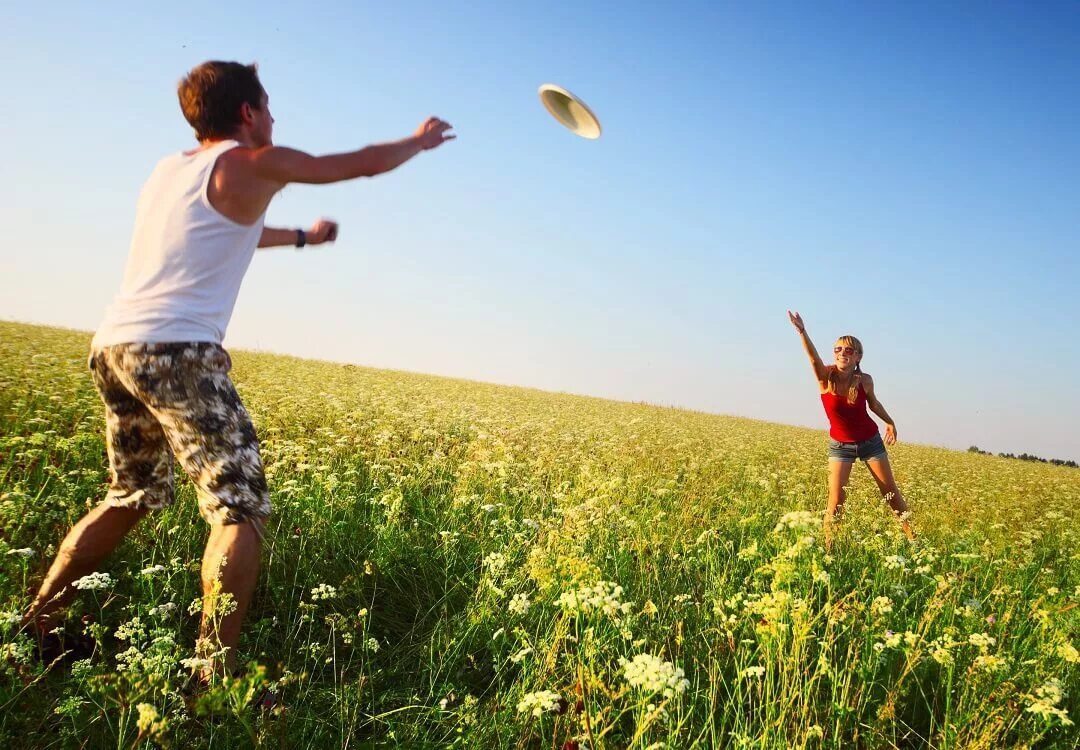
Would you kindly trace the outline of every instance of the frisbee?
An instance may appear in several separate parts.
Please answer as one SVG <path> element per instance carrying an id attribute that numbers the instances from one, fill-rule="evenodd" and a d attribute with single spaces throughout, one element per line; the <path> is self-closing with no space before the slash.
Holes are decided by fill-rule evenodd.
<path id="1" fill-rule="evenodd" d="M 598 118 L 584 102 L 567 90 L 555 84 L 546 83 L 540 86 L 538 91 L 541 101 L 550 114 L 564 126 L 576 135 L 589 139 L 598 139 L 601 134 L 601 127 Z"/>

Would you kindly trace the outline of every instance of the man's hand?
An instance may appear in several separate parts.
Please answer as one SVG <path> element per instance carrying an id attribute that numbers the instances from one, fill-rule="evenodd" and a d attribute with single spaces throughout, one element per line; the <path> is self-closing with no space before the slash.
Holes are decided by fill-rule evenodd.
<path id="1" fill-rule="evenodd" d="M 336 240 L 338 232 L 338 223 L 328 219 L 320 218 L 306 233 L 306 241 L 308 245 L 317 245 Z"/>
<path id="2" fill-rule="evenodd" d="M 431 150 L 448 141 L 457 138 L 454 134 L 446 133 L 453 127 L 448 123 L 436 117 L 430 117 L 419 126 L 413 136 L 423 150 Z"/>

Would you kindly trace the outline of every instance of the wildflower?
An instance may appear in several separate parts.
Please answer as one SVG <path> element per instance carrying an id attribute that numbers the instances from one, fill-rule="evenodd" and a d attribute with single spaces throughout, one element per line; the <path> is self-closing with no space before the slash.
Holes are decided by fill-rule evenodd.
<path id="1" fill-rule="evenodd" d="M 508 609 L 511 614 L 522 616 L 528 613 L 531 606 L 530 600 L 527 594 L 519 593 L 514 595 L 508 605 Z"/>
<path id="2" fill-rule="evenodd" d="M 369 637 L 365 642 L 365 646 L 366 650 L 372 653 L 376 653 L 380 650 L 380 645 L 378 641 L 373 637 Z"/>
<path id="3" fill-rule="evenodd" d="M 556 713 L 560 711 L 563 699 L 561 695 L 555 692 L 547 690 L 543 690 L 525 694 L 517 707 L 519 712 L 531 715 L 538 718 L 547 713 Z"/>
<path id="4" fill-rule="evenodd" d="M 951 666 L 954 662 L 953 653 L 946 648 L 939 646 L 932 651 L 931 656 L 935 661 L 944 666 Z"/>
<path id="5" fill-rule="evenodd" d="M 154 728 L 159 719 L 159 715 L 157 710 L 153 705 L 145 703 L 141 703 L 136 706 L 138 712 L 137 727 L 141 733 L 148 733 Z"/>
<path id="6" fill-rule="evenodd" d="M 743 669 L 740 673 L 741 678 L 749 677 L 760 678 L 765 674 L 765 667 L 761 666 L 751 666 Z"/>
<path id="7" fill-rule="evenodd" d="M 1080 651 L 1069 642 L 1061 643 L 1056 650 L 1057 655 L 1059 656 L 1067 662 L 1073 664 L 1080 663 Z"/>
<path id="8" fill-rule="evenodd" d="M 996 645 L 996 639 L 984 633 L 974 633 L 969 635 L 968 640 L 970 644 L 975 646 L 979 649 L 981 653 L 986 654 L 991 646 Z"/>
<path id="9" fill-rule="evenodd" d="M 903 556 L 897 555 L 890 555 L 885 558 L 885 568 L 892 570 L 905 570 L 907 561 Z"/>
<path id="10" fill-rule="evenodd" d="M 493 576 L 498 576 L 507 567 L 507 558 L 501 553 L 494 552 L 487 555 L 483 560 L 483 566 L 489 570 Z"/>
<path id="11" fill-rule="evenodd" d="M 881 617 L 888 614 L 893 611 L 893 601 L 887 597 L 880 596 L 875 598 L 871 606 L 871 611 L 873 615 Z"/>
<path id="12" fill-rule="evenodd" d="M 328 600 L 334 598 L 337 594 L 337 590 L 334 586 L 326 584 L 320 584 L 311 590 L 311 597 L 313 601 Z"/>
<path id="13" fill-rule="evenodd" d="M 631 611 L 632 603 L 620 601 L 624 588 L 612 582 L 601 581 L 593 585 L 587 585 L 562 593 L 557 601 L 558 605 L 568 612 L 578 612 L 584 614 L 589 614 L 595 612 L 617 619 Z"/>
<path id="14" fill-rule="evenodd" d="M 513 663 L 519 663 L 525 659 L 529 655 L 533 653 L 533 649 L 527 646 L 510 656 L 510 661 Z"/>
<path id="15" fill-rule="evenodd" d="M 180 665 L 192 672 L 199 672 L 208 669 L 212 666 L 212 662 L 209 658 L 193 657 L 180 660 Z"/>
<path id="16" fill-rule="evenodd" d="M 28 559 L 32 557 L 36 554 L 34 550 L 30 548 L 20 548 L 18 549 L 14 549 L 8 550 L 7 554 L 20 557 L 24 559 Z"/>
<path id="17" fill-rule="evenodd" d="M 670 663 L 650 654 L 638 654 L 631 660 L 620 659 L 620 663 L 623 668 L 625 678 L 631 687 L 639 688 L 648 694 L 662 693 L 667 699 L 685 691 L 690 682 L 685 679 L 683 670 Z"/>
<path id="18" fill-rule="evenodd" d="M 1051 679 L 1035 690 L 1035 695 L 1026 695 L 1029 704 L 1025 710 L 1047 720 L 1054 718 L 1058 719 L 1063 726 L 1069 726 L 1073 724 L 1072 720 L 1068 717 L 1066 710 L 1058 707 L 1064 697 L 1060 682 L 1055 679 Z"/>
<path id="19" fill-rule="evenodd" d="M 114 581 L 110 574 L 101 572 L 95 572 L 74 581 L 72 584 L 75 588 L 82 590 L 98 590 L 105 589 L 112 585 Z"/>
<path id="20" fill-rule="evenodd" d="M 175 602 L 166 602 L 151 608 L 149 614 L 153 616 L 163 616 L 171 614 L 177 610 L 178 606 Z"/>
<path id="21" fill-rule="evenodd" d="M 989 654 L 983 654 L 975 658 L 973 663 L 974 667 L 979 670 L 993 673 L 1004 669 L 1008 666 L 1006 660 L 998 656 Z"/>
<path id="22" fill-rule="evenodd" d="M 147 576 L 151 576 L 159 572 L 166 570 L 165 566 L 158 564 L 145 568 L 140 571 L 141 575 Z"/>
<path id="23" fill-rule="evenodd" d="M 784 514 L 778 521 L 774 528 L 774 533 L 779 533 L 787 529 L 804 529 L 813 528 L 819 525 L 820 521 L 820 517 L 818 513 L 807 511 L 796 511 Z"/>

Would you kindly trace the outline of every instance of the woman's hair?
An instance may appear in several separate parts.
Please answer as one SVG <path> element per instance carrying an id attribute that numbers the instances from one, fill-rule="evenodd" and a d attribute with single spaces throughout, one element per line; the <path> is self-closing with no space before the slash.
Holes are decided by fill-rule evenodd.
<path id="1" fill-rule="evenodd" d="M 858 396 L 858 389 L 861 382 L 862 373 L 860 364 L 856 363 L 855 372 L 847 392 L 847 400 L 849 404 L 854 404 Z M 855 336 L 845 335 L 837 339 L 835 346 L 851 346 L 861 358 L 863 354 L 863 348 L 861 343 Z M 829 371 L 827 392 L 836 396 L 837 378 L 838 370 L 834 367 Z"/>

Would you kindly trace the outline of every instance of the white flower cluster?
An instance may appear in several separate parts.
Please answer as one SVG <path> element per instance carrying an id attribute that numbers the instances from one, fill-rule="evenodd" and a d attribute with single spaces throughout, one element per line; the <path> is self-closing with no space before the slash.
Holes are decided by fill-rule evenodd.
<path id="1" fill-rule="evenodd" d="M 975 658 L 973 664 L 976 669 L 983 671 L 992 673 L 1004 670 L 1008 665 L 1007 661 L 999 656 L 988 654 L 983 654 Z"/>
<path id="2" fill-rule="evenodd" d="M 492 576 L 498 577 L 506 568 L 508 562 L 506 556 L 500 553 L 492 552 L 483 559 L 483 566 L 490 572 Z"/>
<path id="3" fill-rule="evenodd" d="M 620 585 L 606 581 L 601 581 L 591 586 L 587 585 L 562 593 L 557 601 L 558 605 L 568 612 L 579 612 L 583 614 L 588 614 L 596 612 L 618 619 L 632 610 L 632 603 L 621 601 L 623 589 Z"/>
<path id="4" fill-rule="evenodd" d="M 1035 695 L 1026 695 L 1029 704 L 1025 710 L 1048 720 L 1055 718 L 1059 720 L 1062 726 L 1069 726 L 1073 724 L 1072 720 L 1068 717 L 1067 710 L 1058 707 L 1065 697 L 1061 687 L 1061 683 L 1056 679 L 1052 679 L 1036 689 Z"/>
<path id="5" fill-rule="evenodd" d="M 519 593 L 514 595 L 508 605 L 508 608 L 511 614 L 522 616 L 528 613 L 531 606 L 531 602 L 527 594 L 523 593 Z"/>
<path id="6" fill-rule="evenodd" d="M 683 669 L 677 668 L 671 663 L 649 654 L 638 654 L 631 660 L 620 659 L 625 678 L 631 687 L 640 689 L 649 695 L 661 693 L 667 698 L 683 693 L 689 685 L 689 681 L 685 678 Z"/>
<path id="7" fill-rule="evenodd" d="M 115 583 L 110 574 L 101 572 L 95 572 L 74 581 L 72 584 L 75 588 L 82 590 L 98 590 L 105 589 Z"/>
<path id="8" fill-rule="evenodd" d="M 20 548 L 18 549 L 12 549 L 8 550 L 7 554 L 13 556 L 17 556 L 27 560 L 36 554 L 32 548 Z"/>
<path id="9" fill-rule="evenodd" d="M 141 575 L 147 576 L 151 576 L 159 572 L 162 572 L 166 570 L 165 566 L 158 564 L 144 568 L 140 571 Z"/>
<path id="10" fill-rule="evenodd" d="M 880 596 L 875 598 L 871 606 L 871 613 L 875 616 L 883 616 L 893 612 L 893 604 L 892 600 L 884 596 Z"/>
<path id="11" fill-rule="evenodd" d="M 996 639 L 985 633 L 971 633 L 968 638 L 968 642 L 978 648 L 982 654 L 986 654 L 990 648 L 996 644 Z"/>
<path id="12" fill-rule="evenodd" d="M 557 712 L 563 699 L 561 695 L 555 692 L 547 690 L 543 690 L 525 694 L 517 707 L 519 712 L 531 715 L 535 717 L 540 717 L 544 714 Z"/>
<path id="13" fill-rule="evenodd" d="M 311 590 L 311 597 L 313 601 L 328 600 L 334 598 L 337 594 L 337 590 L 334 586 L 327 584 L 320 584 Z"/>
<path id="14" fill-rule="evenodd" d="M 774 533 L 779 533 L 787 529 L 807 529 L 814 528 L 820 525 L 821 519 L 819 513 L 808 511 L 797 511 L 784 514 L 778 521 L 774 528 Z"/>
<path id="15" fill-rule="evenodd" d="M 152 616 L 166 616 L 172 614 L 178 609 L 178 605 L 174 602 L 169 601 L 154 607 L 149 610 L 149 614 Z"/>
<path id="16" fill-rule="evenodd" d="M 1080 651 L 1069 642 L 1064 642 L 1059 645 L 1056 650 L 1057 655 L 1069 663 L 1075 664 L 1080 663 Z"/>
<path id="17" fill-rule="evenodd" d="M 903 556 L 897 555 L 891 555 L 886 557 L 884 563 L 886 568 L 892 570 L 905 570 L 907 566 L 907 560 Z"/>
<path id="18" fill-rule="evenodd" d="M 873 647 L 875 651 L 879 652 L 885 649 L 891 649 L 912 648 L 919 642 L 919 635 L 911 630 L 902 633 L 887 630 L 884 635 L 883 640 L 875 643 Z"/>

